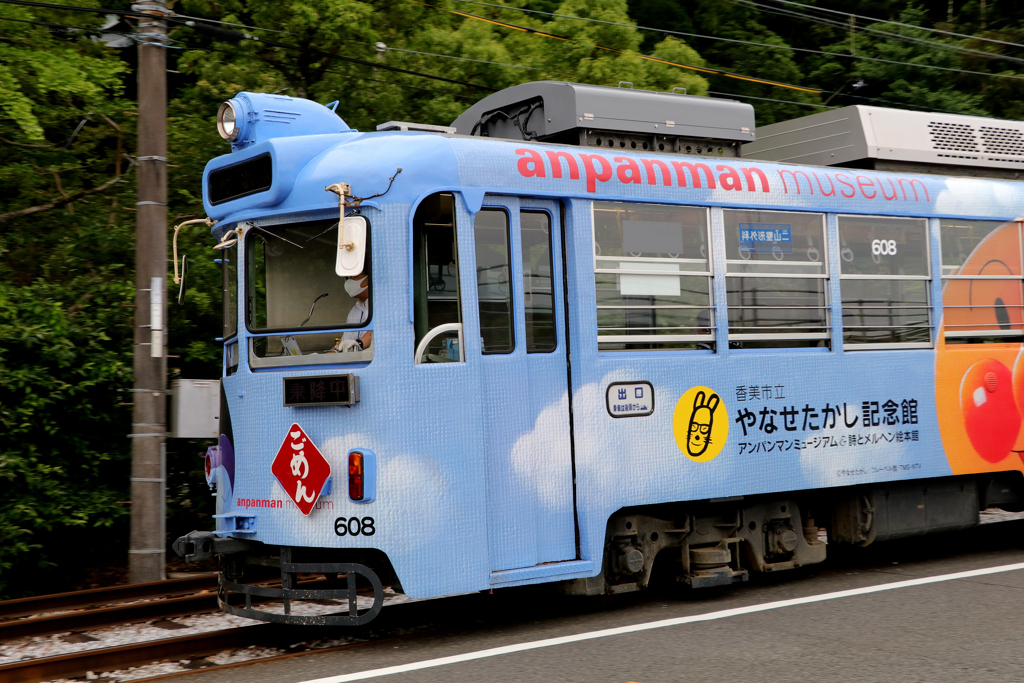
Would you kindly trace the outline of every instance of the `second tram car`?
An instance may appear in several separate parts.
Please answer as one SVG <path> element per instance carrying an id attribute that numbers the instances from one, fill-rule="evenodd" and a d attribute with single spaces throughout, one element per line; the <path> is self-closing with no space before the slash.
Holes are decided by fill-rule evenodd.
<path id="1" fill-rule="evenodd" d="M 287 623 L 363 624 L 379 611 L 385 584 L 415 599 L 551 581 L 576 594 L 620 593 L 645 588 L 656 559 L 691 587 L 717 586 L 824 560 L 828 543 L 855 544 L 973 526 L 986 505 L 1014 507 L 1022 497 L 1024 326 L 1021 216 L 1024 188 L 1014 182 L 772 163 L 741 158 L 740 143 L 753 139 L 750 108 L 730 101 L 696 116 L 705 98 L 543 82 L 486 98 L 448 129 L 396 124 L 377 132 L 354 132 L 328 108 L 303 100 L 244 92 L 222 107 L 218 125 L 234 150 L 209 162 L 203 180 L 204 200 L 224 266 L 224 369 L 219 443 L 207 456 L 208 479 L 217 491 L 217 529 L 178 538 L 175 549 L 191 559 L 220 555 L 222 606 L 233 613 Z M 295 614 L 291 600 L 348 599 L 344 614 Z M 281 572 L 282 588 L 250 585 L 244 578 L 261 565 Z M 354 597 L 358 576 L 375 590 L 373 607 L 359 610 Z M 324 574 L 333 582 L 307 588 L 295 583 L 300 573 Z M 252 599 L 285 599 L 283 612 L 254 607 Z"/>

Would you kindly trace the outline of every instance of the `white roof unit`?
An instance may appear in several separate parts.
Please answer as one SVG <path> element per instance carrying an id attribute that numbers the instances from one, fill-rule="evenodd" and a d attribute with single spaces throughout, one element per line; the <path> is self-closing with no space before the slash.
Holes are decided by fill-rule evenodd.
<path id="1" fill-rule="evenodd" d="M 743 145 L 743 156 L 752 159 L 816 165 L 1004 178 L 1024 177 L 1024 122 L 960 115 L 921 112 L 857 105 L 828 111 L 758 128 L 756 141 Z"/>

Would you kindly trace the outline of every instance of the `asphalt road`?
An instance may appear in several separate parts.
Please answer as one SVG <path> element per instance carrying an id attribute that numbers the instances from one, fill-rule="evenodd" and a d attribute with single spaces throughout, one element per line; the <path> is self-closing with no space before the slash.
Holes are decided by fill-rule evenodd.
<path id="1" fill-rule="evenodd" d="M 1024 680 L 1024 569 L 745 612 L 744 608 L 915 579 L 1024 562 L 1024 521 L 981 527 L 972 534 L 955 534 L 883 544 L 811 568 L 719 592 L 682 595 L 668 588 L 610 600 L 558 598 L 536 587 L 402 605 L 386 611 L 360 634 L 369 641 L 346 649 L 178 677 L 178 683 L 297 683 L 548 639 L 736 609 L 740 614 L 718 615 L 709 620 L 612 635 L 364 679 L 384 683 L 520 682 L 647 683 L 785 681 L 987 682 Z"/>

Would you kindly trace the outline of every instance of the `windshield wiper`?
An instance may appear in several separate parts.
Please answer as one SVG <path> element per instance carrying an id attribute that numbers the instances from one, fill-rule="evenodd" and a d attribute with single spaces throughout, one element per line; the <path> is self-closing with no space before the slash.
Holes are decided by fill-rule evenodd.
<path id="1" fill-rule="evenodd" d="M 306 240 L 306 244 L 322 236 L 328 232 L 338 227 L 340 223 L 335 222 L 322 232 Z"/>
<path id="2" fill-rule="evenodd" d="M 305 325 L 309 320 L 312 316 L 317 302 L 321 299 L 329 295 L 329 293 L 324 293 L 316 298 L 312 304 L 310 310 L 309 314 L 306 319 L 302 321 L 299 325 L 300 328 Z"/>
<path id="3" fill-rule="evenodd" d="M 300 249 L 305 249 L 302 246 L 285 238 L 282 236 L 269 231 L 259 226 L 257 226 L 251 223 L 247 223 L 249 228 L 270 236 L 280 239 Z"/>

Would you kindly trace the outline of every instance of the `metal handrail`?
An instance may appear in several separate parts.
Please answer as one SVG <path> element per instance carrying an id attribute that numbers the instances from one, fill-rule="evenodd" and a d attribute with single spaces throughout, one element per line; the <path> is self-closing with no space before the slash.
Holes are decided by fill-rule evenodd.
<path id="1" fill-rule="evenodd" d="M 460 361 L 465 358 L 465 354 L 463 342 L 463 327 L 461 323 L 449 323 L 435 327 L 426 334 L 417 346 L 415 354 L 414 364 L 423 364 L 422 358 L 429 343 L 442 334 L 446 332 L 456 331 L 458 335 Z"/>

